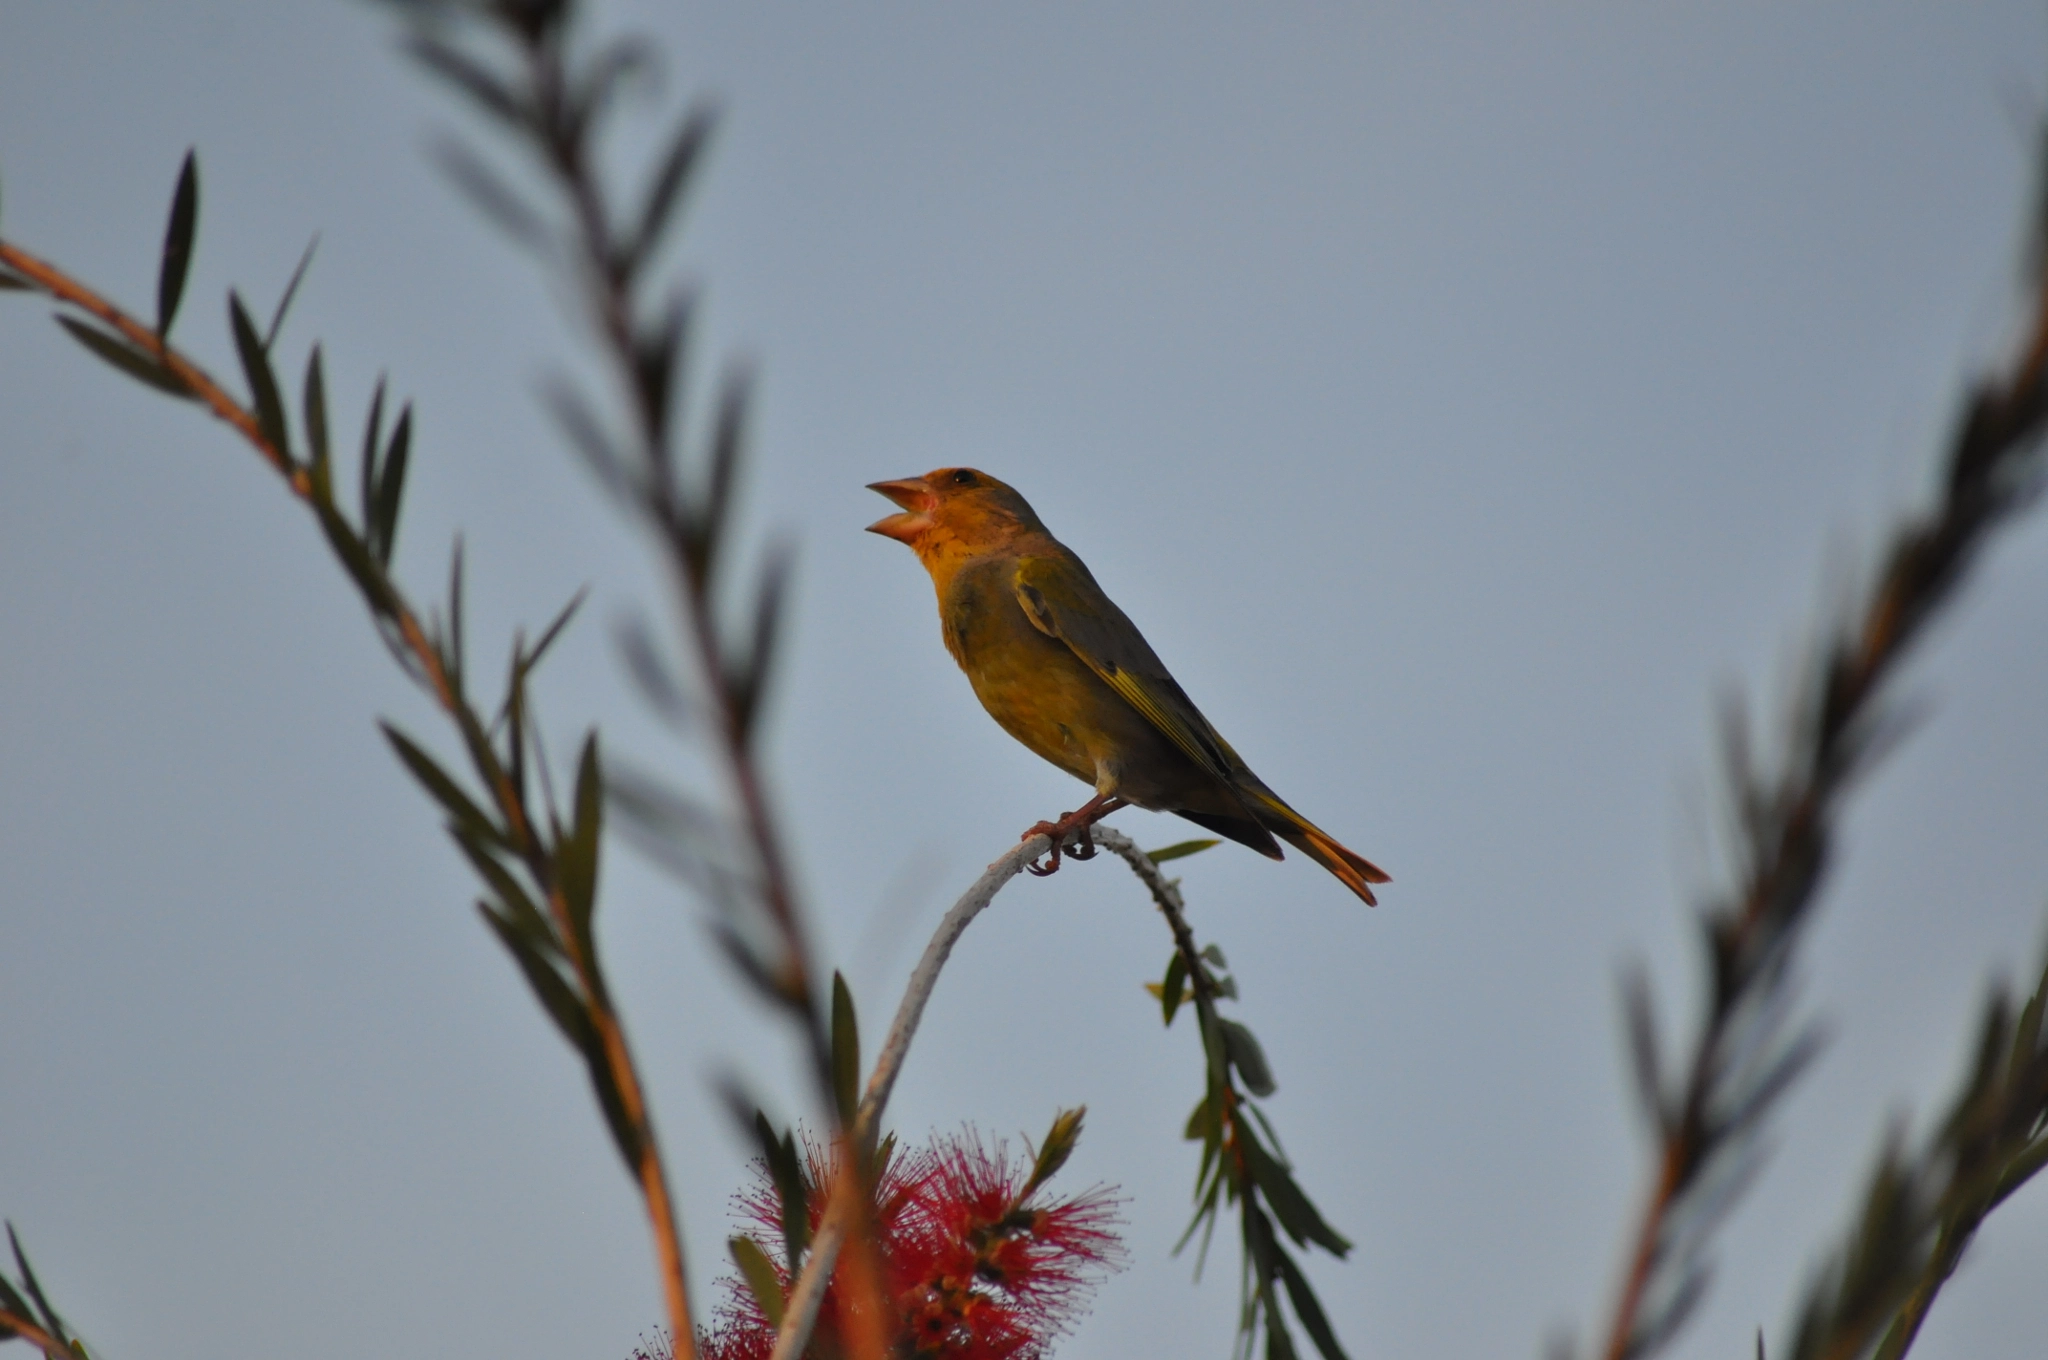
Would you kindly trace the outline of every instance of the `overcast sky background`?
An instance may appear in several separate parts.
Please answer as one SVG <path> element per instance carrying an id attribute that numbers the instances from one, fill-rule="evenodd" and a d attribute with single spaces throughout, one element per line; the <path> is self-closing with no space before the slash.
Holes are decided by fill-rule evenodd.
<path id="1" fill-rule="evenodd" d="M 708 291 L 700 353 L 760 363 L 749 521 L 801 541 L 795 628 L 774 711 L 775 770 L 825 954 L 846 966 L 874 1036 L 942 906 L 1027 825 L 1086 796 L 989 722 L 940 646 L 927 580 L 903 548 L 859 531 L 887 508 L 862 484 L 966 461 L 1014 482 L 1083 557 L 1254 769 L 1396 879 L 1371 912 L 1313 866 L 1224 847 L 1184 866 L 1197 931 L 1227 949 L 1282 1088 L 1270 1108 L 1305 1185 L 1358 1250 L 1309 1266 L 1353 1357 L 1532 1355 L 1559 1328 L 1598 1329 L 1646 1169 L 1614 1024 L 1619 967 L 1648 962 L 1673 1034 L 1695 1011 L 1690 908 L 1710 882 L 1711 712 L 1724 687 L 1781 695 L 1790 646 L 1898 508 L 1920 500 L 1961 379 L 2006 336 L 2034 122 L 2048 100 L 2048 16 L 2009 4 L 627 5 L 606 15 L 656 30 L 674 57 L 668 100 L 715 93 L 727 109 L 682 255 Z M 0 1198 L 62 1308 L 110 1360 L 394 1356 L 616 1360 L 661 1317 L 641 1218 L 574 1064 L 472 912 L 470 876 L 373 727 L 384 716 L 448 745 L 386 658 L 309 521 L 225 428 L 111 375 L 13 294 L 0 320 Z M 322 241 L 282 347 L 288 372 L 322 339 L 334 405 L 358 418 L 378 370 L 420 405 L 402 573 L 425 596 L 465 534 L 479 650 L 593 587 L 540 692 L 558 749 L 594 720 L 619 759 L 688 770 L 622 680 L 611 631 L 657 600 L 642 555 L 540 418 L 531 393 L 568 344 L 554 298 L 432 171 L 424 148 L 467 121 L 397 55 L 386 15 L 361 3 L 0 1 L 0 231 L 145 310 L 177 158 L 200 148 L 205 201 L 182 338 L 226 375 L 225 288 L 267 309 L 311 234 Z M 1779 1337 L 1808 1268 L 1848 1214 L 1888 1114 L 1946 1100 L 1989 976 L 2035 968 L 2048 900 L 2048 517 L 2010 533 L 1906 680 L 1926 718 L 1858 800 L 1802 975 L 1833 1042 L 1785 1108 L 1767 1171 L 1722 1238 L 1716 1287 L 1679 1355 L 1747 1356 L 1757 1324 Z M 1036 1134 L 1062 1103 L 1091 1110 L 1067 1183 L 1123 1186 L 1131 1256 L 1063 1356 L 1225 1355 L 1236 1301 L 1233 1243 L 1198 1287 L 1174 1256 L 1196 1160 L 1178 1131 L 1201 1086 L 1192 1029 L 1163 1030 L 1139 983 L 1161 972 L 1169 940 L 1130 876 L 1103 860 L 1008 888 L 943 977 L 893 1110 L 896 1127 Z M 621 849 L 608 858 L 603 929 L 673 1160 L 704 1303 L 745 1154 L 708 1092 L 737 1070 L 783 1114 L 804 1112 L 785 1045 L 709 956 L 697 907 Z M 2000 1210 L 1931 1319 L 1925 1360 L 2040 1354 L 2048 1184 Z M 1190 834 L 1180 822 L 1127 811 L 1115 823 L 1155 845 Z"/>

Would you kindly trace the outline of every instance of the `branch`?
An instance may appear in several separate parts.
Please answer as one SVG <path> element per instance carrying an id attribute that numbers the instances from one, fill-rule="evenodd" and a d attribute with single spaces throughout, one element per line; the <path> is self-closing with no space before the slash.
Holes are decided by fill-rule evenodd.
<path id="1" fill-rule="evenodd" d="M 1701 916 L 1708 967 L 1708 1005 L 1685 1069 L 1674 1083 L 1662 1075 L 1647 995 L 1632 995 L 1629 1016 L 1643 1103 L 1657 1129 L 1656 1177 L 1635 1230 L 1603 1353 L 1610 1360 L 1638 1360 L 1667 1344 L 1704 1290 L 1707 1239 L 1742 1187 L 1757 1131 L 1815 1052 L 1812 1032 L 1785 1033 L 1793 959 L 1831 860 L 1834 832 L 1855 781 L 1873 767 L 1897 731 L 1885 701 L 1887 682 L 1956 594 L 1995 532 L 2031 501 L 2042 483 L 2041 437 L 2048 412 L 2048 271 L 2035 281 L 2029 323 L 2005 375 L 1983 378 L 1971 389 L 1945 458 L 1940 501 L 1931 514 L 1904 516 L 1890 532 L 1880 568 L 1856 609 L 1810 638 L 1802 668 L 1803 686 L 1784 752 L 1774 764 L 1757 758 L 1738 707 L 1727 721 L 1728 803 L 1740 861 L 1736 884 Z"/>
<path id="2" fill-rule="evenodd" d="M 992 863 L 946 913 L 913 971 L 891 1027 L 877 1058 L 856 1118 L 846 1138 L 858 1155 L 841 1159 L 847 1166 L 866 1161 L 874 1146 L 881 1119 L 933 989 L 953 947 L 972 920 L 991 903 L 995 895 L 1029 863 L 1050 850 L 1050 838 L 1042 834 L 1025 839 Z M 862 1195 L 844 1193 L 844 1185 L 835 1188 L 803 1269 L 791 1291 L 771 1360 L 797 1360 L 810 1338 L 840 1250 L 849 1235 L 848 1217 L 864 1202 Z M 1110 845 L 1109 836 L 1129 844 L 1119 833 L 1098 826 L 1093 833 L 1099 844 Z"/>
<path id="3" fill-rule="evenodd" d="M 0 262 L 41 291 L 98 319 L 134 348 L 111 353 L 112 339 L 87 340 L 76 323 L 67 328 L 103 358 L 147 383 L 195 398 L 244 437 L 315 515 L 402 668 L 425 689 L 454 724 L 501 823 L 491 821 L 433 759 L 391 728 L 386 729 L 403 761 L 449 814 L 448 829 L 495 892 L 497 909 L 485 906 L 485 917 L 512 951 L 547 1011 L 584 1057 L 615 1139 L 644 1197 L 672 1328 L 685 1358 L 695 1354 L 681 1238 L 673 1199 L 636 1066 L 609 994 L 590 929 L 597 869 L 599 816 L 595 737 L 589 740 L 569 826 L 550 808 L 546 833 L 526 802 L 526 677 L 568 618 L 568 609 L 531 649 L 517 639 L 503 714 L 509 757 L 501 757 L 493 743 L 495 724 L 471 706 L 464 686 L 459 546 L 446 623 L 425 621 L 389 574 L 410 425 L 403 415 L 383 459 L 384 477 L 372 496 L 381 413 L 381 387 L 366 440 L 364 525 L 352 527 L 334 504 L 319 351 L 309 364 L 305 396 L 310 462 L 297 461 L 284 441 L 282 415 L 262 409 L 277 398 L 267 350 L 259 344 L 241 346 L 258 410 L 247 407 L 164 337 L 56 267 L 0 239 Z M 527 871 L 547 908 L 546 922 L 500 861 L 508 858 Z M 238 299 L 230 302 L 239 333 L 247 328 Z M 164 382 L 135 367 L 153 364 Z M 574 987 L 557 969 L 566 965 Z"/>

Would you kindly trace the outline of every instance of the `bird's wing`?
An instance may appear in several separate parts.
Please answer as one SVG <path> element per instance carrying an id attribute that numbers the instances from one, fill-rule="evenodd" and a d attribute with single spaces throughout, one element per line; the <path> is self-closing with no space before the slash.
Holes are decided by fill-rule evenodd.
<path id="1" fill-rule="evenodd" d="M 1107 597 L 1078 559 L 1069 556 L 1021 558 L 1014 579 L 1017 600 L 1026 616 L 1039 631 L 1060 640 L 1140 714 L 1202 768 L 1230 787 L 1243 764 L 1174 680 L 1127 616 Z"/>

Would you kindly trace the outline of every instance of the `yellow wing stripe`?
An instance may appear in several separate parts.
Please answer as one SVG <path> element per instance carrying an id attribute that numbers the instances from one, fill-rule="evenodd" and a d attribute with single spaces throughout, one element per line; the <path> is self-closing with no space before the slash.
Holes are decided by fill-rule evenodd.
<path id="1" fill-rule="evenodd" d="M 1142 682 L 1130 673 L 1120 670 L 1105 673 L 1101 668 L 1096 668 L 1110 686 L 1154 726 L 1168 737 L 1202 768 L 1228 782 L 1230 773 L 1215 751 L 1175 715 L 1159 704 Z"/>

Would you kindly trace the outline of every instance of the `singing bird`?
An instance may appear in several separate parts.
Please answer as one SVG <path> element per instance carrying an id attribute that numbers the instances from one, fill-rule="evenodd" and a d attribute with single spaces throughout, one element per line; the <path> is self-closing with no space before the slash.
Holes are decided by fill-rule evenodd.
<path id="1" fill-rule="evenodd" d="M 1087 832 L 1096 820 L 1126 805 L 1172 812 L 1274 859 L 1284 857 L 1276 836 L 1322 865 L 1369 905 L 1376 904 L 1370 886 L 1389 876 L 1309 822 L 1262 782 L 1204 718 L 1125 614 L 1107 597 L 1080 559 L 1051 535 L 1022 496 L 1006 484 L 972 468 L 945 468 L 917 477 L 869 485 L 903 509 L 868 527 L 911 547 L 934 581 L 945 644 L 994 720 L 1033 752 L 1092 786 L 1096 793 L 1082 808 L 1024 832 L 1050 835 L 1053 847 L 1042 875 L 1058 869 L 1063 844 L 1077 838 L 1076 859 L 1095 853 Z"/>

